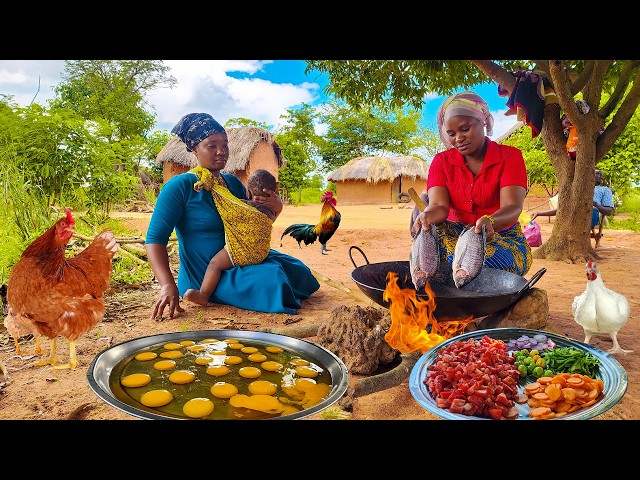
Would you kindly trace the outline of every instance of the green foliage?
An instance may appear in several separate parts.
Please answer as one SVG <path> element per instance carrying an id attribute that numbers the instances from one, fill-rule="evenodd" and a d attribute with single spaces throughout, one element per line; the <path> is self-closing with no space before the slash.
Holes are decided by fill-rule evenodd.
<path id="1" fill-rule="evenodd" d="M 304 188 L 291 192 L 290 191 L 290 196 L 291 204 L 295 205 L 320 204 L 322 195 L 329 189 L 322 189 L 307 187 L 309 188 Z"/>
<path id="2" fill-rule="evenodd" d="M 157 88 L 165 87 L 172 88 L 178 81 L 167 73 L 171 70 L 160 60 L 68 60 L 65 65 L 62 77 L 64 81 L 54 87 L 56 98 L 50 104 L 55 108 L 68 108 L 86 120 L 105 121 L 113 126 L 114 138 L 122 139 L 145 135 L 155 123 L 155 115 L 148 112 L 145 108 L 145 94 Z"/>
<path id="3" fill-rule="evenodd" d="M 522 151 L 527 170 L 528 182 L 529 187 L 535 184 L 541 185 L 546 191 L 551 196 L 555 195 L 558 183 L 556 172 L 551 164 L 544 145 L 540 136 L 532 139 L 530 128 L 523 126 L 516 131 L 501 143 L 517 147 Z"/>
<path id="4" fill-rule="evenodd" d="M 637 141 L 640 137 L 640 114 L 636 112 L 627 125 L 624 131 L 616 141 L 614 145 L 611 149 L 597 165 L 602 171 L 614 190 L 620 195 L 630 191 L 633 185 L 637 185 L 640 181 L 640 142 Z"/>
<path id="5" fill-rule="evenodd" d="M 319 154 L 321 158 L 321 170 L 328 173 L 342 166 L 354 158 L 364 156 L 410 155 L 422 149 L 432 150 L 439 140 L 436 134 L 420 127 L 421 112 L 409 109 L 395 110 L 388 112 L 374 108 L 363 107 L 359 109 L 355 109 L 343 103 L 335 101 L 329 103 L 319 115 L 319 120 L 328 126 L 327 131 L 319 145 Z"/>
<path id="6" fill-rule="evenodd" d="M 234 128 L 255 127 L 270 131 L 271 127 L 265 122 L 261 122 L 246 118 L 242 117 L 239 117 L 230 119 L 224 124 L 224 128 L 227 129 Z"/>
<path id="7" fill-rule="evenodd" d="M 462 60 L 305 60 L 307 64 L 306 73 L 317 71 L 329 74 L 330 82 L 325 88 L 325 93 L 334 95 L 345 100 L 355 108 L 377 106 L 386 109 L 402 109 L 409 105 L 419 111 L 422 107 L 424 97 L 429 94 L 448 95 L 460 88 L 469 88 L 487 81 L 486 75 L 470 62 Z M 510 70 L 516 70 L 516 61 L 509 60 L 501 63 Z M 526 68 L 529 62 L 521 61 L 518 68 Z"/>
<path id="8" fill-rule="evenodd" d="M 314 159 L 317 154 L 318 146 L 322 138 L 315 133 L 314 125 L 317 115 L 311 106 L 303 103 L 299 109 L 287 109 L 287 115 L 282 116 L 286 123 L 275 135 L 275 139 L 287 161 L 285 167 L 279 170 L 279 184 L 291 192 L 297 189 L 309 186 L 311 180 L 310 175 L 315 171 L 317 166 Z"/>

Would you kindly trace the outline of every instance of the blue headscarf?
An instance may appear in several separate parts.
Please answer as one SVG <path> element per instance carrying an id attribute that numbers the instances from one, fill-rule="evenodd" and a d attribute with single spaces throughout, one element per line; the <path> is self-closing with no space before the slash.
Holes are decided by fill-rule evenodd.
<path id="1" fill-rule="evenodd" d="M 218 133 L 225 132 L 224 127 L 217 122 L 211 115 L 204 113 L 191 113 L 182 117 L 170 132 L 175 134 L 185 143 L 187 151 L 192 152 L 194 147 L 203 140 L 214 133 Z"/>

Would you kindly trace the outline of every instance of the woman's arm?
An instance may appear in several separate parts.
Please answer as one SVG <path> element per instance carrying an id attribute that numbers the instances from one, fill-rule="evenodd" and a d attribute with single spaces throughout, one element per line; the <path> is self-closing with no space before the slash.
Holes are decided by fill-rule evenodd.
<path id="1" fill-rule="evenodd" d="M 490 217 L 486 216 L 482 216 L 476 221 L 475 228 L 476 233 L 482 233 L 482 225 L 485 225 L 486 241 L 492 241 L 495 237 L 495 232 L 515 223 L 518 219 L 523 209 L 524 201 L 527 192 L 525 188 L 520 186 L 508 186 L 500 189 L 500 208 L 493 213 Z"/>
<path id="2" fill-rule="evenodd" d="M 421 228 L 426 231 L 430 229 L 432 225 L 436 225 L 441 223 L 447 219 L 449 212 L 450 198 L 449 193 L 446 187 L 438 186 L 433 186 L 428 191 L 428 204 L 424 211 L 417 216 L 411 230 L 412 235 L 415 235 Z"/>
<path id="3" fill-rule="evenodd" d="M 545 211 L 538 212 L 534 212 L 531 216 L 531 220 L 533 221 L 536 217 L 541 216 L 555 216 L 557 212 L 557 209 L 554 209 Z"/>
<path id="4" fill-rule="evenodd" d="M 180 306 L 180 299 L 176 283 L 170 268 L 168 255 L 166 245 L 158 244 L 145 244 L 146 253 L 153 272 L 161 288 L 154 306 L 151 319 L 161 319 L 166 306 L 169 308 L 169 319 L 173 318 L 175 312 L 181 312 L 185 310 Z"/>

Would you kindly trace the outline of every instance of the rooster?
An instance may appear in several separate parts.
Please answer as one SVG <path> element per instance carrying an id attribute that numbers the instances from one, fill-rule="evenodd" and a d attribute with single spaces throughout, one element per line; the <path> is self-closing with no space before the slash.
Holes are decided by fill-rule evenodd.
<path id="1" fill-rule="evenodd" d="M 608 333 L 613 341 L 613 346 L 607 353 L 628 353 L 632 351 L 621 349 L 617 339 L 617 333 L 628 321 L 630 314 L 630 307 L 626 298 L 622 295 L 607 288 L 604 284 L 598 267 L 595 262 L 590 260 L 586 264 L 587 287 L 582 294 L 575 297 L 572 306 L 572 311 L 575 321 L 583 328 L 585 335 L 584 343 L 588 343 L 593 336 L 600 333 Z"/>
<path id="2" fill-rule="evenodd" d="M 307 245 L 313 243 L 317 238 L 320 243 L 320 253 L 325 254 L 330 251 L 326 246 L 327 242 L 330 240 L 340 224 L 341 215 L 335 207 L 337 203 L 332 191 L 327 191 L 322 195 L 321 200 L 323 204 L 320 215 L 320 221 L 315 225 L 299 223 L 288 226 L 284 231 L 281 237 L 281 247 L 284 236 L 289 235 L 298 241 L 300 248 L 302 240 Z"/>
<path id="3" fill-rule="evenodd" d="M 65 257 L 66 248 L 74 232 L 75 222 L 68 207 L 65 215 L 26 248 L 21 257 L 13 267 L 9 276 L 7 293 L 8 313 L 3 324 L 13 337 L 17 353 L 24 353 L 19 346 L 19 338 L 26 333 L 32 333 L 36 339 L 36 353 L 41 353 L 39 338 L 44 335 L 50 339 L 49 359 L 36 363 L 37 366 L 50 364 L 54 369 L 74 369 L 78 364 L 75 348 L 75 341 L 101 321 L 105 313 L 104 294 L 109 285 L 112 271 L 112 260 L 119 247 L 111 230 L 105 229 L 82 251 L 72 258 Z M 60 365 L 56 356 L 56 340 L 59 335 L 69 340 L 69 362 Z"/>

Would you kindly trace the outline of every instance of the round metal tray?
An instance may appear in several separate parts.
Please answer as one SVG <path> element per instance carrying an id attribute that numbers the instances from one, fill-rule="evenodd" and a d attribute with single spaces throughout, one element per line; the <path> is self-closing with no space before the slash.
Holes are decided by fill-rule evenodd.
<path id="1" fill-rule="evenodd" d="M 281 419 L 300 419 L 322 411 L 336 402 L 341 398 L 348 388 L 349 380 L 347 368 L 340 358 L 325 348 L 312 342 L 284 335 L 263 332 L 239 330 L 198 330 L 160 334 L 138 338 L 111 347 L 98 354 L 89 366 L 87 373 L 87 379 L 90 387 L 96 395 L 110 405 L 130 415 L 144 419 L 174 419 L 174 417 L 167 416 L 137 408 L 119 400 L 111 389 L 109 382 L 111 373 L 121 361 L 136 352 L 145 348 L 163 343 L 176 342 L 183 340 L 201 340 L 207 338 L 212 338 L 224 339 L 233 338 L 265 342 L 292 350 L 316 359 L 331 375 L 332 388 L 328 396 L 316 405 L 295 413 L 273 418 L 274 420 Z"/>
<path id="2" fill-rule="evenodd" d="M 540 333 L 554 341 L 557 347 L 569 347 L 584 350 L 596 357 L 600 362 L 598 378 L 602 379 L 604 385 L 603 398 L 591 406 L 557 418 L 559 420 L 581 420 L 590 419 L 604 413 L 616 404 L 625 394 L 628 382 L 626 370 L 613 356 L 591 345 L 544 331 L 520 328 L 499 328 L 473 331 L 447 340 L 426 352 L 415 364 L 409 377 L 409 388 L 415 400 L 428 411 L 444 419 L 457 420 L 491 420 L 486 418 L 452 413 L 448 410 L 439 408 L 424 382 L 430 365 L 435 362 L 439 350 L 454 342 L 472 339 L 478 340 L 485 336 L 506 342 L 524 335 L 531 337 Z M 525 404 L 516 404 L 519 411 L 518 420 L 529 420 L 529 406 Z M 531 383 L 530 376 L 527 381 L 520 384 L 519 392 L 523 392 L 525 383 Z"/>

